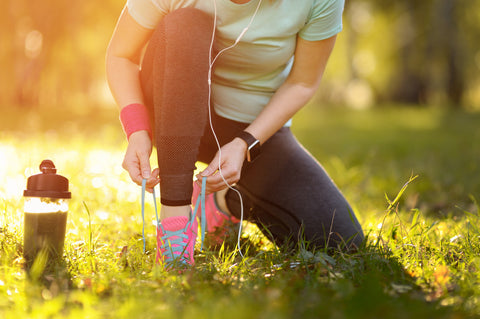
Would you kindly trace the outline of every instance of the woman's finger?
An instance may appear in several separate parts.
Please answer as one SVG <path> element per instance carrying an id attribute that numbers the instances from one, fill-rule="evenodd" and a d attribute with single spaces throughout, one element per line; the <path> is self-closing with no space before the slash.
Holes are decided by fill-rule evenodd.
<path id="1" fill-rule="evenodd" d="M 142 179 L 143 179 L 140 170 L 138 163 L 133 159 L 128 156 L 128 154 L 126 154 L 122 167 L 128 172 L 131 179 L 131 180 L 135 182 L 136 184 L 141 185 Z"/>

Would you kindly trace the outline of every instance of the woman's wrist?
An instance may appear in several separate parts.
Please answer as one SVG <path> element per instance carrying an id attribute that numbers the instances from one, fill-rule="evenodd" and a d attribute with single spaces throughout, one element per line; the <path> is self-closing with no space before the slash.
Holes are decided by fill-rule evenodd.
<path id="1" fill-rule="evenodd" d="M 144 139 L 148 139 L 150 143 L 151 141 L 150 134 L 148 131 L 144 130 L 138 130 L 140 131 L 133 132 L 129 137 L 128 141 L 131 142 L 135 139 L 135 141 L 143 140 Z"/>
<path id="2" fill-rule="evenodd" d="M 149 116 L 148 111 L 145 105 L 138 103 L 132 103 L 122 108 L 120 112 L 120 120 L 122 124 L 125 133 L 128 140 L 132 134 L 139 131 L 144 131 L 148 132 L 150 139 L 152 139 L 152 130 L 150 124 Z"/>
<path id="3" fill-rule="evenodd" d="M 239 152 L 240 150 L 243 154 L 245 159 L 246 157 L 248 147 L 247 143 L 242 139 L 239 137 L 235 137 L 232 142 L 235 142 L 238 147 L 239 147 Z"/>

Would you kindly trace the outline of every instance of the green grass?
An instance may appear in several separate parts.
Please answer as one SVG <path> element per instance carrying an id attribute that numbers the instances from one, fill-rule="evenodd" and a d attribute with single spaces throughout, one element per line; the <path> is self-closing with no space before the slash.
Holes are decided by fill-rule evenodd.
<path id="1" fill-rule="evenodd" d="M 147 204 L 147 253 L 143 254 L 142 229 L 140 210 L 140 189 L 131 183 L 120 167 L 125 144 L 115 110 L 99 110 L 72 115 L 68 110 L 50 110 L 39 115 L 31 111 L 7 110 L 0 120 L 0 298 L 0 318 L 43 318 L 62 317 L 77 318 L 440 318 L 464 318 L 480 316 L 480 222 L 478 200 L 480 196 L 480 114 L 433 109 L 387 107 L 361 112 L 337 108 L 322 108 L 311 105 L 295 117 L 294 126 L 298 137 L 322 163 L 353 205 L 367 235 L 367 243 L 358 253 L 329 255 L 322 251 L 288 254 L 270 244 L 253 225 L 248 224 L 242 238 L 243 259 L 234 251 L 235 239 L 229 240 L 222 249 L 205 249 L 197 254 L 195 269 L 184 273 L 166 272 L 154 266 L 155 252 L 154 214 L 152 203 Z M 37 172 L 39 163 L 44 157 L 54 160 L 59 173 L 69 178 L 73 197 L 70 203 L 64 259 L 65 265 L 53 274 L 28 277 L 23 269 L 22 251 L 23 239 L 22 193 L 28 176 Z"/>

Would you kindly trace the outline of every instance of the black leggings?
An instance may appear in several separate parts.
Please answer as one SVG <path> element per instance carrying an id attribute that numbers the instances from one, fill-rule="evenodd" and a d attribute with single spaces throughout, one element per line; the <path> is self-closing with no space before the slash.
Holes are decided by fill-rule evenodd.
<path id="1" fill-rule="evenodd" d="M 218 149 L 208 122 L 208 54 L 213 24 L 211 17 L 195 9 L 179 9 L 165 17 L 157 27 L 149 43 L 142 65 L 141 80 L 146 102 L 154 119 L 154 134 L 160 172 L 161 203 L 165 205 L 185 205 L 191 203 L 193 173 L 196 161 L 210 163 Z M 303 240 L 316 247 L 328 247 L 360 245 L 364 237 L 360 226 L 349 204 L 319 163 L 309 154 L 295 138 L 288 127 L 283 127 L 262 145 L 261 155 L 252 163 L 245 162 L 242 169 L 241 178 L 236 187 L 242 194 L 245 218 L 257 224 L 266 235 L 280 245 L 296 243 Z M 213 126 L 221 145 L 230 142 L 238 132 L 244 129 L 249 124 L 232 121 L 212 113 Z M 226 193 L 227 206 L 234 216 L 240 218 L 240 205 L 238 195 L 230 190 Z"/>

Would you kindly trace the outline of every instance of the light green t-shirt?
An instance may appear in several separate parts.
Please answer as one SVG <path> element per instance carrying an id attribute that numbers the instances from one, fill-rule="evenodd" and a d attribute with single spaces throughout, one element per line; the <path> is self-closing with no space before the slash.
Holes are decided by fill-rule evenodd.
<path id="1" fill-rule="evenodd" d="M 322 40 L 333 36 L 341 31 L 344 0 L 263 0 L 259 10 L 250 27 L 237 45 L 220 56 L 216 62 L 212 83 L 213 104 L 217 113 L 225 118 L 248 123 L 253 121 L 288 75 L 292 65 L 297 35 L 308 41 Z M 248 24 L 258 4 L 258 0 L 252 0 L 245 4 L 236 4 L 229 0 L 216 0 L 217 12 L 217 27 L 215 48 L 217 52 L 233 43 Z M 153 29 L 164 15 L 179 8 L 195 7 L 214 16 L 214 0 L 127 0 L 128 11 L 141 26 Z"/>

